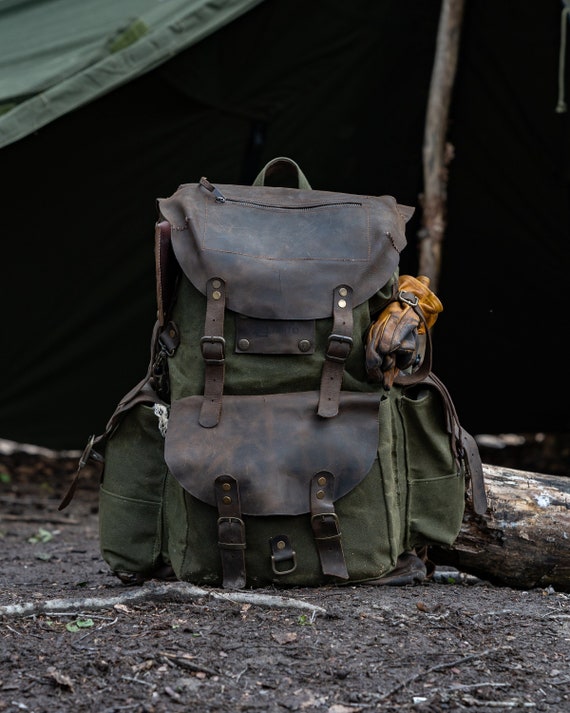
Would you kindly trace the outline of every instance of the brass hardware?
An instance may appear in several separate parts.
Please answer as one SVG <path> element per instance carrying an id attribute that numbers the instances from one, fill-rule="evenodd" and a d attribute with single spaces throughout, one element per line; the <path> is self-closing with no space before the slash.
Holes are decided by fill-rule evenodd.
<path id="1" fill-rule="evenodd" d="M 306 352 L 311 348 L 311 344 L 309 340 L 303 339 L 299 341 L 298 346 L 300 351 L 302 352 Z"/>
<path id="2" fill-rule="evenodd" d="M 320 490 L 316 492 L 316 495 L 317 499 L 323 499 L 325 496 L 325 492 L 322 490 Z"/>
<path id="3" fill-rule="evenodd" d="M 322 476 L 320 476 L 317 481 L 318 485 L 322 486 L 326 485 L 327 479 L 326 481 L 326 477 Z"/>
<path id="4" fill-rule="evenodd" d="M 228 505 L 232 503 L 232 499 L 231 497 L 226 495 L 222 499 L 224 504 Z"/>

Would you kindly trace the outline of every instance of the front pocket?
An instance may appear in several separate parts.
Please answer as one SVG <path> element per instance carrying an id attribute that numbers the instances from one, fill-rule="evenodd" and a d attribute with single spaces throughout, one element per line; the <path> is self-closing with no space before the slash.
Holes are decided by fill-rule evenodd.
<path id="1" fill-rule="evenodd" d="M 236 492 L 226 498 L 232 504 L 231 521 L 243 528 L 242 545 L 247 586 L 261 586 L 273 583 L 289 586 L 311 586 L 330 582 L 333 576 L 345 581 L 345 575 L 334 573 L 340 559 L 345 558 L 349 581 L 376 579 L 391 570 L 399 553 L 394 542 L 399 533 L 386 510 L 395 497 L 391 481 L 385 489 L 384 476 L 378 461 L 378 410 L 383 394 L 342 392 L 338 417 L 324 420 L 316 415 L 319 392 L 300 392 L 292 394 L 224 396 L 221 420 L 215 428 L 204 428 L 198 423 L 203 396 L 185 398 L 172 403 L 167 433 L 165 457 L 173 477 L 168 479 L 165 497 L 170 559 L 178 578 L 199 583 L 220 584 L 222 576 L 219 523 L 230 519 L 216 501 L 215 483 L 226 477 L 235 482 Z M 281 569 L 275 566 L 280 557 L 270 547 L 282 537 L 295 553 Z M 320 516 L 327 517 L 328 534 L 319 536 L 313 530 Z M 172 522 L 188 521 L 190 527 L 173 532 Z M 338 532 L 332 532 L 330 517 L 336 517 Z M 313 489 L 318 474 L 320 491 Z"/>

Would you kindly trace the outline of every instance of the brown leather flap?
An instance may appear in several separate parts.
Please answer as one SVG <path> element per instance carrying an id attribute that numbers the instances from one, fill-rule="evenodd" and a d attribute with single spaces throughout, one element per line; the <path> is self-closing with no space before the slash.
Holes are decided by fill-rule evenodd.
<path id="1" fill-rule="evenodd" d="M 190 396 L 174 402 L 171 408 L 165 446 L 165 459 L 172 474 L 189 493 L 204 502 L 215 506 L 214 479 L 223 474 L 231 475 L 238 480 L 242 512 L 249 515 L 294 515 L 310 512 L 310 480 L 317 471 L 331 471 L 335 476 L 334 501 L 349 492 L 369 473 L 376 456 L 378 440 L 378 412 L 381 394 L 342 392 L 338 417 L 330 419 L 320 418 L 316 412 L 319 396 L 317 391 L 283 394 L 234 396 L 224 394 L 222 418 L 216 428 L 202 428 L 198 422 L 203 396 Z"/>
<path id="2" fill-rule="evenodd" d="M 268 319 L 316 319 L 330 316 L 332 309 L 332 290 L 341 284 L 353 287 L 355 305 L 363 303 L 386 284 L 399 263 L 399 254 L 406 244 L 405 224 L 413 212 L 411 208 L 399 205 L 392 196 L 376 197 L 302 189 L 264 186 L 217 185 L 217 195 L 200 184 L 184 184 L 171 197 L 158 200 L 160 212 L 171 224 L 173 250 L 183 271 L 198 290 L 205 294 L 207 279 L 220 277 L 228 284 L 227 307 L 235 312 L 252 317 Z"/>

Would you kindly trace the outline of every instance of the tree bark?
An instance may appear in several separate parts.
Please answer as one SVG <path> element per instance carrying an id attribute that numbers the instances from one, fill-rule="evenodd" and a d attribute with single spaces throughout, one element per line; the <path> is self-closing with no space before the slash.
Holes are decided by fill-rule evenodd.
<path id="1" fill-rule="evenodd" d="M 423 211 L 422 227 L 418 234 L 419 240 L 419 274 L 429 277 L 431 289 L 437 293 L 441 263 L 441 252 L 445 223 L 447 176 L 447 165 L 451 158 L 451 148 L 446 142 L 449 109 L 457 62 L 461 24 L 463 15 L 464 0 L 443 0 L 439 23 L 434 64 L 430 86 L 424 134 L 423 156 L 424 190 L 421 203 Z"/>
<path id="2" fill-rule="evenodd" d="M 452 565 L 461 571 L 495 583 L 525 589 L 550 586 L 559 591 L 570 591 L 570 477 L 536 473 L 483 464 L 489 508 L 484 516 L 476 516 L 468 504 L 459 536 L 451 549 L 434 548 L 431 559 L 438 564 Z"/>

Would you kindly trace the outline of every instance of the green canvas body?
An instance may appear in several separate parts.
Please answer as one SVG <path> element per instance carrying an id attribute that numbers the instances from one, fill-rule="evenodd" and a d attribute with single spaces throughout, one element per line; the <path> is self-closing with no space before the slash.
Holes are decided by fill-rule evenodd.
<path id="1" fill-rule="evenodd" d="M 388 197 L 374 198 L 261 185 L 215 187 L 203 178 L 201 183 L 183 185 L 171 198 L 159 200 L 160 216 L 156 233 L 158 320 L 152 339 L 151 359 L 146 377 L 121 401 L 98 443 L 104 459 L 100 496 L 100 538 L 102 555 L 112 570 L 126 581 L 170 574 L 181 580 L 224 587 L 303 586 L 380 580 L 394 570 L 401 554 L 429 544 L 451 545 L 462 523 L 470 472 L 465 450 L 476 451 L 472 440 L 459 426 L 448 392 L 433 374 L 385 389 L 366 380 L 364 352 L 365 335 L 372 319 L 393 296 L 409 210 Z"/>

